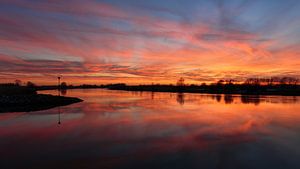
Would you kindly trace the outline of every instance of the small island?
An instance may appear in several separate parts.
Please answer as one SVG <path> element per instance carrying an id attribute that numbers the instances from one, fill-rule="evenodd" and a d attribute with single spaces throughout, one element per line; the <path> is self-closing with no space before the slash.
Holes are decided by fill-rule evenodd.
<path id="1" fill-rule="evenodd" d="M 26 112 L 42 110 L 53 108 L 59 106 L 63 106 L 83 101 L 82 99 L 71 97 L 57 96 L 46 94 L 38 94 L 35 88 L 30 87 L 26 86 L 21 86 L 10 84 L 6 84 L 8 85 L 1 85 L 0 88 L 0 113 L 9 112 Z"/>

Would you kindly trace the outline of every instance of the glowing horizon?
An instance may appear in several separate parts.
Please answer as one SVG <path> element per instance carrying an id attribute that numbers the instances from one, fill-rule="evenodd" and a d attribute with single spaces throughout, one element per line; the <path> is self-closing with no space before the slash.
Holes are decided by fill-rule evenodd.
<path id="1" fill-rule="evenodd" d="M 212 1 L 204 0 L 170 0 L 158 1 L 116 0 L 86 1 L 76 0 L 71 3 L 59 1 L 1 0 L 0 5 L 0 83 L 13 82 L 16 78 L 25 81 L 31 81 L 38 84 L 56 84 L 56 75 L 62 75 L 64 80 L 69 84 L 103 84 L 112 83 L 145 84 L 157 83 L 166 84 L 175 83 L 179 77 L 185 78 L 187 83 L 199 84 L 203 82 L 209 83 L 221 79 L 234 79 L 238 81 L 251 77 L 291 76 L 299 78 L 300 68 L 300 1 L 294 0 L 281 1 L 273 0 L 258 1 L 216 0 Z"/>

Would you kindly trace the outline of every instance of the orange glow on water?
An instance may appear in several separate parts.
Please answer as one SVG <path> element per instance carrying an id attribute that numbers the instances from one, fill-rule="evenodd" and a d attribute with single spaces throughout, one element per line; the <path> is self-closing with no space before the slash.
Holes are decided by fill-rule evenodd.
<path id="1" fill-rule="evenodd" d="M 290 142 L 294 137 L 293 133 L 299 129 L 300 115 L 296 110 L 300 109 L 299 97 L 277 96 L 250 97 L 234 95 L 213 95 L 191 94 L 138 92 L 113 91 L 97 89 L 87 90 L 68 90 L 67 95 L 83 98 L 84 102 L 64 107 L 29 113 L 8 113 L 0 116 L 0 127 L 1 149 L 7 153 L 3 159 L 22 156 L 30 150 L 31 154 L 27 155 L 25 159 L 35 158 L 39 154 L 43 156 L 47 154 L 50 158 L 40 159 L 44 162 L 51 159 L 56 159 L 57 152 L 67 154 L 72 150 L 72 156 L 76 157 L 81 165 L 88 166 L 92 160 L 94 165 L 104 167 L 109 165 L 113 168 L 117 168 L 132 160 L 131 157 L 141 162 L 164 155 L 164 159 L 170 155 L 196 151 L 198 155 L 206 152 L 215 153 L 222 153 L 221 147 L 232 148 L 236 146 L 269 142 L 279 147 L 285 145 L 287 141 L 290 146 L 295 146 L 294 142 Z M 60 111 L 61 124 L 57 125 L 58 111 Z M 44 91 L 43 93 L 56 94 L 56 91 Z M 43 145 L 43 152 L 36 148 Z M 63 156 L 59 161 L 63 162 L 67 156 Z M 243 154 L 252 153 L 244 150 Z M 257 153 L 262 153 L 260 148 Z M 272 153 L 268 157 L 272 159 Z"/>

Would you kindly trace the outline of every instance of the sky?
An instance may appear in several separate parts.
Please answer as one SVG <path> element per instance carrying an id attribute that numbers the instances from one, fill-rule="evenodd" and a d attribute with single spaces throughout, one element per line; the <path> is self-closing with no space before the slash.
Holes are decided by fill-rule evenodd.
<path id="1" fill-rule="evenodd" d="M 215 82 L 220 79 L 233 79 L 240 81 L 250 77 L 292 76 L 299 77 L 300 67 L 300 0 L 153 0 L 149 1 L 139 0 L 74 0 L 70 1 L 64 0 L 0 0 L 0 83 L 13 82 L 16 78 L 25 81 L 31 81 L 38 84 L 56 84 L 58 74 L 69 84 L 105 84 L 112 83 L 145 84 L 157 83 L 166 84 L 175 83 L 182 76 L 186 83 L 195 84 Z"/>

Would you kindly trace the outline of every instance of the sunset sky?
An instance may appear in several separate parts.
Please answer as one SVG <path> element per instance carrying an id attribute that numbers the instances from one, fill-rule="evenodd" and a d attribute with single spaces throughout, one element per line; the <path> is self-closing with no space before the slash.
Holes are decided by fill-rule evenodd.
<path id="1" fill-rule="evenodd" d="M 130 84 L 175 83 L 178 78 L 184 77 L 187 83 L 199 84 L 203 82 L 211 83 L 218 80 L 231 78 L 240 81 L 249 77 L 292 76 L 300 77 L 300 0 L 173 0 L 101 0 L 97 1 L 75 0 L 70 1 L 54 0 L 45 1 L 13 0 L 0 0 L 0 83 L 12 82 L 16 79 L 20 79 L 25 82 L 30 80 L 38 84 L 55 84 L 57 75 L 62 75 L 64 81 L 70 84 L 102 84 L 122 82 Z"/>

